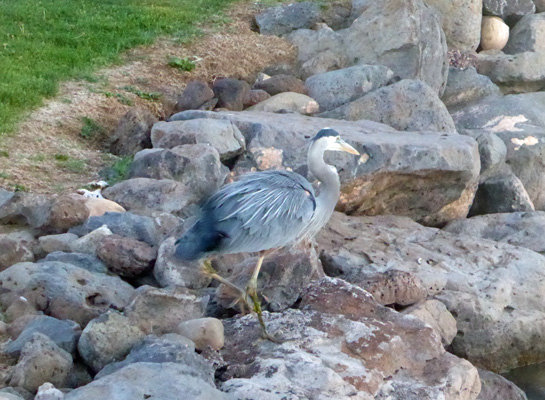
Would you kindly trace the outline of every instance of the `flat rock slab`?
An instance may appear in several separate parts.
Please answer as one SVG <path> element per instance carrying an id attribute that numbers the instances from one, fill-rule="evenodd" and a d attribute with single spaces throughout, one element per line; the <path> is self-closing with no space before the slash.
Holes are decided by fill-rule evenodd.
<path id="1" fill-rule="evenodd" d="M 239 171 L 275 169 L 290 169 L 310 179 L 307 164 L 306 153 L 309 141 L 320 129 L 328 126 L 338 131 L 343 138 L 355 146 L 363 155 L 359 158 L 345 153 L 331 152 L 326 154 L 325 161 L 336 166 L 341 176 L 342 192 L 337 207 L 341 211 L 356 215 L 390 214 L 408 216 L 426 225 L 441 225 L 453 219 L 466 217 L 477 186 L 480 164 L 477 143 L 471 138 L 460 135 L 435 132 L 399 132 L 383 124 L 367 121 L 346 121 L 322 118 L 314 118 L 291 114 L 275 114 L 259 112 L 219 112 L 187 111 L 173 115 L 170 120 L 202 118 L 228 119 L 236 125 L 246 138 L 248 157 L 239 161 L 235 167 Z"/>
<path id="2" fill-rule="evenodd" d="M 386 273 L 392 270 L 404 271 L 415 275 L 423 282 L 429 296 L 442 301 L 456 319 L 458 332 L 452 344 L 453 353 L 462 356 L 477 366 L 490 370 L 502 372 L 518 366 L 545 361 L 545 345 L 543 339 L 545 324 L 545 314 L 542 303 L 542 294 L 545 289 L 545 257 L 530 250 L 467 235 L 454 235 L 437 229 L 423 227 L 406 218 L 389 216 L 371 217 L 347 217 L 337 212 L 317 238 L 324 262 L 326 255 L 329 270 L 336 268 L 338 275 L 356 283 L 364 281 L 367 274 Z"/>

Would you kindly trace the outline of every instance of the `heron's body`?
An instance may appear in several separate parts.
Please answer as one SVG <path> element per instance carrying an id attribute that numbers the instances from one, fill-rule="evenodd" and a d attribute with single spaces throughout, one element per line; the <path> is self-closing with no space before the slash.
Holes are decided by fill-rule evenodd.
<path id="1" fill-rule="evenodd" d="M 325 163 L 323 156 L 326 150 L 341 150 L 355 154 L 359 154 L 356 150 L 341 139 L 336 131 L 325 127 L 314 137 L 308 150 L 308 168 L 320 183 L 319 195 L 315 195 L 312 185 L 301 175 L 287 171 L 268 171 L 246 174 L 238 181 L 224 186 L 204 203 L 198 220 L 177 242 L 176 254 L 180 259 L 191 260 L 202 258 L 214 254 L 227 254 L 245 252 L 258 252 L 294 244 L 305 238 L 313 236 L 326 224 L 334 210 L 340 191 L 340 180 L 335 168 Z M 262 258 L 260 258 L 250 284 L 254 293 Z M 230 283 L 212 272 L 214 278 Z M 257 295 L 251 297 L 256 305 Z"/>

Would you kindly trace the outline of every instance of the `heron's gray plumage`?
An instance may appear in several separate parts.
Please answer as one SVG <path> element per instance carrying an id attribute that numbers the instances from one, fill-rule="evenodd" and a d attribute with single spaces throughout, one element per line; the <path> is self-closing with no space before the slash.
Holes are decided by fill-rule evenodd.
<path id="1" fill-rule="evenodd" d="M 340 182 L 336 169 L 326 164 L 323 159 L 324 152 L 329 149 L 337 150 L 341 143 L 358 153 L 338 137 L 338 133 L 331 129 L 324 129 L 317 134 L 309 147 L 308 161 L 309 169 L 321 183 L 320 195 L 316 197 L 312 185 L 300 175 L 293 172 L 280 170 L 257 172 L 244 175 L 236 182 L 226 185 L 208 199 L 203 205 L 198 220 L 177 242 L 176 255 L 183 259 L 197 259 L 209 254 L 220 253 L 227 254 L 243 252 L 255 252 L 285 246 L 317 233 L 330 217 L 338 200 L 340 189 Z"/>

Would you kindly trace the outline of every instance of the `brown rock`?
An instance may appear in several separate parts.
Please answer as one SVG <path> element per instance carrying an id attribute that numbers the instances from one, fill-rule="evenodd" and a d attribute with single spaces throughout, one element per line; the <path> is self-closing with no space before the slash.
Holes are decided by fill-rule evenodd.
<path id="1" fill-rule="evenodd" d="M 281 75 L 275 75 L 269 78 L 262 81 L 258 82 L 254 85 L 254 89 L 258 89 L 263 90 L 272 96 L 284 92 L 293 92 L 303 94 L 307 94 L 307 90 L 303 81 L 293 76 L 289 75 L 279 74 Z"/>
<path id="2" fill-rule="evenodd" d="M 217 107 L 221 108 L 225 108 L 232 111 L 242 111 L 244 107 L 244 103 L 246 103 L 251 89 L 250 85 L 247 82 L 235 79 L 227 78 L 216 81 L 213 88 L 214 93 L 218 100 Z"/>
<path id="3" fill-rule="evenodd" d="M 105 262 L 109 270 L 122 277 L 131 278 L 139 275 L 152 268 L 154 262 L 157 256 L 157 250 L 146 243 L 133 239 L 113 234 L 104 237 L 99 244 L 97 248 L 97 254 L 98 258 Z"/>
<path id="4" fill-rule="evenodd" d="M 34 261 L 34 255 L 32 251 L 28 245 L 24 242 L 13 239 L 6 237 L 0 237 L 0 271 L 5 269 L 14 264 L 21 262 L 30 261 Z"/>
<path id="5" fill-rule="evenodd" d="M 197 81 L 192 81 L 187 84 L 185 89 L 178 99 L 175 109 L 176 112 L 179 112 L 192 109 L 200 109 L 203 105 L 211 100 L 214 96 L 214 92 L 205 82 Z"/>
<path id="6" fill-rule="evenodd" d="M 246 107 L 250 107 L 259 103 L 266 100 L 272 96 L 265 91 L 263 90 L 251 90 L 248 98 L 245 104 L 243 105 Z"/>
<path id="7" fill-rule="evenodd" d="M 120 121 L 116 131 L 113 136 L 112 142 L 110 146 L 110 151 L 114 154 L 123 156 L 128 155 L 132 155 L 145 148 L 151 148 L 151 143 L 150 136 L 151 128 L 158 119 L 149 110 L 140 108 L 131 108 Z"/>
<path id="8" fill-rule="evenodd" d="M 51 226 L 52 230 L 59 233 L 67 231 L 70 228 L 74 226 L 81 225 L 89 216 L 89 211 L 85 204 L 85 198 L 79 195 L 66 195 L 58 198 L 52 205 L 48 225 Z"/>

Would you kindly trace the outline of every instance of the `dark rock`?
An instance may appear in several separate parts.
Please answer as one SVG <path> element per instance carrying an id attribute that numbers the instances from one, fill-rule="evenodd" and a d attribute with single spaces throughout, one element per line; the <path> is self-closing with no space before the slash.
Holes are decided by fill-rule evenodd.
<path id="1" fill-rule="evenodd" d="M 492 177 L 509 172 L 505 164 L 507 152 L 507 148 L 502 140 L 494 133 L 483 130 L 471 130 L 459 129 L 459 133 L 473 137 L 477 142 L 479 146 L 479 151 L 481 164 L 480 177 L 480 184 Z"/>
<path id="2" fill-rule="evenodd" d="M 510 32 L 509 40 L 503 51 L 507 54 L 514 54 L 528 51 L 533 52 L 545 52 L 545 14 L 533 14 L 525 15 L 513 28 Z"/>
<path id="3" fill-rule="evenodd" d="M 263 90 L 251 90 L 249 94 L 249 97 L 244 105 L 244 107 L 250 107 L 259 103 L 271 97 L 268 93 Z"/>
<path id="4" fill-rule="evenodd" d="M 48 337 L 58 346 L 62 349 L 71 354 L 75 353 L 77 342 L 81 333 L 81 327 L 73 321 L 67 320 L 60 320 L 46 316 L 39 316 L 28 323 L 17 339 L 8 343 L 4 349 L 4 353 L 10 356 L 18 357 L 25 344 L 29 341 L 36 332 L 40 333 Z"/>
<path id="5" fill-rule="evenodd" d="M 97 255 L 108 267 L 110 271 L 122 277 L 131 278 L 138 276 L 152 268 L 157 256 L 157 250 L 145 243 L 137 240 L 117 235 L 109 235 L 102 239 L 97 248 Z"/>
<path id="6" fill-rule="evenodd" d="M 77 267 L 82 268 L 91 272 L 102 273 L 104 274 L 108 272 L 108 269 L 104 263 L 99 259 L 93 255 L 82 253 L 68 253 L 59 251 L 59 252 L 50 253 L 44 258 L 37 261 L 39 263 L 54 261 L 71 264 Z"/>
<path id="7" fill-rule="evenodd" d="M 17 192 L 12 195 L 10 191 L 7 196 L 4 196 L 4 202 L 0 208 L 0 224 L 6 224 L 27 225 L 33 228 L 41 228 L 47 225 L 49 219 L 51 207 L 51 200 L 48 196 L 24 192 Z"/>
<path id="8" fill-rule="evenodd" d="M 193 109 L 200 109 L 203 105 L 211 100 L 214 96 L 213 90 L 209 87 L 207 83 L 199 81 L 190 81 L 187 85 L 183 92 L 178 98 L 175 110 L 177 112 Z"/>
<path id="9" fill-rule="evenodd" d="M 543 234 L 543 227 L 545 223 L 545 212 L 517 212 L 501 214 L 493 214 L 477 216 L 467 219 L 453 221 L 442 229 L 455 234 L 472 236 L 527 248 L 534 251 L 545 255 L 545 238 Z"/>
<path id="10" fill-rule="evenodd" d="M 112 137 L 110 147 L 110 151 L 114 154 L 122 156 L 130 156 L 143 149 L 152 147 L 150 138 L 151 128 L 158 119 L 149 110 L 142 108 L 131 108 L 123 117 L 120 121 L 117 128 Z"/>
<path id="11" fill-rule="evenodd" d="M 476 193 L 474 201 L 468 216 L 497 213 L 503 213 L 531 211 L 535 210 L 534 205 L 520 180 L 513 173 L 509 173 L 490 178 L 480 184 Z"/>
<path id="12" fill-rule="evenodd" d="M 352 120 L 360 120 L 365 119 L 387 124 L 398 130 L 452 132 L 456 131 L 452 118 L 447 109 L 432 89 L 422 81 L 406 79 L 396 83 L 376 90 L 360 98 L 333 110 L 320 114 L 319 117 Z M 412 110 L 408 114 L 407 109 Z"/>
<path id="13" fill-rule="evenodd" d="M 94 230 L 99 228 L 104 224 L 115 234 L 145 242 L 153 246 L 158 243 L 157 230 L 153 218 L 127 212 L 125 213 L 107 213 L 102 216 L 90 217 L 83 225 L 70 229 L 70 232 L 82 236 L 87 234 Z"/>
<path id="14" fill-rule="evenodd" d="M 497 97 L 502 95 L 500 89 L 486 76 L 478 74 L 475 68 L 471 67 L 464 69 L 460 69 L 451 67 L 449 70 L 447 84 L 441 99 L 446 106 L 450 110 L 466 106 L 489 96 L 493 96 Z"/>
<path id="15" fill-rule="evenodd" d="M 314 24 L 320 20 L 320 6 L 312 2 L 302 2 L 292 4 L 269 8 L 259 14 L 255 17 L 257 25 L 261 34 L 270 35 L 282 35 L 301 28 L 311 28 Z"/>
<path id="16" fill-rule="evenodd" d="M 199 296 L 189 289 L 177 287 L 173 287 L 162 289 L 146 286 L 142 286 L 136 290 L 132 300 L 125 310 L 125 315 L 128 317 L 132 324 L 137 326 L 146 333 L 162 334 L 175 332 L 180 322 L 191 319 L 203 317 L 206 309 L 208 298 Z"/>
<path id="17" fill-rule="evenodd" d="M 152 399 L 178 399 L 182 394 L 186 399 L 199 400 L 227 400 L 227 396 L 215 388 L 214 384 L 195 377 L 195 371 L 191 366 L 175 363 L 157 363 L 139 362 L 127 366 L 111 374 L 69 393 L 64 400 L 83 400 L 94 399 L 125 400 L 144 399 L 148 396 Z"/>
<path id="18" fill-rule="evenodd" d="M 82 332 L 81 337 L 78 343 L 78 352 L 85 362 L 93 371 L 98 372 L 108 364 L 123 358 L 128 354 L 133 346 L 141 342 L 146 335 L 126 317 L 119 313 L 114 311 L 108 311 L 108 312 L 91 321 Z"/>
<path id="19" fill-rule="evenodd" d="M 194 120 L 186 121 L 161 122 L 154 125 L 152 132 L 152 140 L 154 147 L 167 149 L 171 149 L 177 146 L 192 144 L 207 144 L 213 147 L 219 152 L 221 160 L 228 160 L 241 154 L 245 149 L 245 140 L 238 128 L 228 121 L 204 119 L 198 119 Z"/>
<path id="20" fill-rule="evenodd" d="M 154 335 L 149 335 L 139 344 L 133 347 L 131 351 L 123 361 L 110 364 L 105 367 L 97 374 L 96 379 L 109 375 L 130 364 L 141 362 L 154 363 L 176 363 L 187 366 L 189 375 L 203 380 L 213 384 L 213 378 L 214 372 L 209 364 L 199 355 L 195 353 L 195 346 L 192 341 L 182 336 L 171 333 L 159 337 Z"/>
<path id="21" fill-rule="evenodd" d="M 244 107 L 244 103 L 246 103 L 251 89 L 250 85 L 245 81 L 229 78 L 224 78 L 216 81 L 213 87 L 214 94 L 218 99 L 217 107 L 224 108 L 234 111 L 242 111 Z"/>
<path id="22" fill-rule="evenodd" d="M 535 13 L 535 5 L 532 0 L 516 0 L 512 1 L 498 0 L 483 0 L 483 15 L 497 16 L 509 22 L 513 22 L 517 21 L 525 15 Z"/>
<path id="23" fill-rule="evenodd" d="M 72 358 L 70 354 L 56 345 L 50 338 L 40 333 L 34 333 L 22 349 L 19 361 L 15 367 L 10 381 L 10 385 L 15 386 L 19 386 L 31 392 L 36 392 L 39 386 L 46 382 L 49 382 L 60 387 L 64 387 L 73 364 Z"/>
<path id="24" fill-rule="evenodd" d="M 91 320 L 110 308 L 123 309 L 127 304 L 134 290 L 130 285 L 124 282 L 119 278 L 91 272 L 73 265 L 56 261 L 49 261 L 41 263 L 20 263 L 0 272 L 0 284 L 4 289 L 17 290 L 27 298 L 37 295 L 43 296 L 45 300 L 45 313 L 59 319 L 70 319 L 84 326 Z"/>
<path id="25" fill-rule="evenodd" d="M 393 72 L 386 67 L 378 65 L 359 65 L 355 66 L 319 74 L 313 76 L 304 81 L 309 95 L 317 101 L 320 106 L 320 111 L 327 111 L 357 99 L 374 90 L 388 84 L 393 79 Z"/>
<path id="26" fill-rule="evenodd" d="M 272 96 L 284 92 L 293 92 L 303 94 L 307 94 L 307 90 L 304 82 L 297 78 L 291 75 L 279 74 L 280 75 L 275 75 L 267 79 L 255 83 L 253 88 L 263 90 Z"/>

